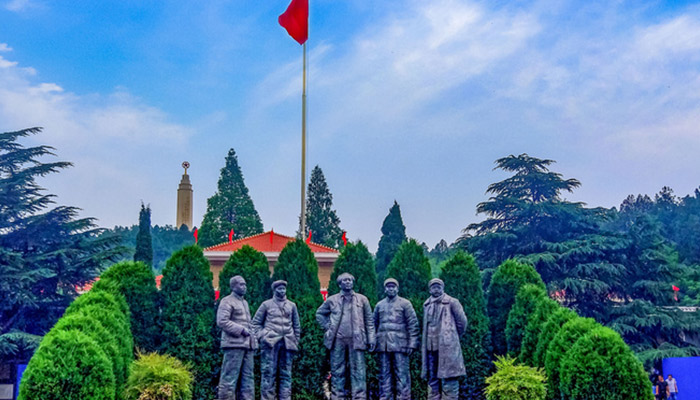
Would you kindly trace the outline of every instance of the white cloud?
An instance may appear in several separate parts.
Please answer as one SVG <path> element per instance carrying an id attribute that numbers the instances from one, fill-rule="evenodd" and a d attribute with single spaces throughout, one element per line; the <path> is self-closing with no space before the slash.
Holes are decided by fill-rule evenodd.
<path id="1" fill-rule="evenodd" d="M 19 12 L 27 10 L 27 9 L 39 7 L 39 4 L 31 0 L 11 0 L 5 4 L 5 8 L 10 11 Z"/>
<path id="2" fill-rule="evenodd" d="M 5 43 L 0 43 L 0 52 L 8 52 L 14 50 L 10 47 Z"/>

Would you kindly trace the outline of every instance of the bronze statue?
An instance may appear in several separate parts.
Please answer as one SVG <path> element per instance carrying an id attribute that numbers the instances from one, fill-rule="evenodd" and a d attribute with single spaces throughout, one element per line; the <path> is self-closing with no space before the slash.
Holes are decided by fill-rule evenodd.
<path id="1" fill-rule="evenodd" d="M 300 335 L 300 325 L 298 312 L 295 304 L 286 298 L 287 281 L 279 280 L 272 283 L 273 298 L 262 303 L 252 320 L 253 331 L 259 343 L 261 354 L 261 400 L 291 400 L 292 372 L 292 361 L 294 353 L 298 350 Z"/>
<path id="2" fill-rule="evenodd" d="M 375 334 L 372 310 L 366 297 L 353 291 L 355 278 L 346 272 L 336 278 L 342 292 L 331 296 L 319 307 L 316 313 L 317 321 L 325 332 L 324 337 L 324 345 L 330 350 L 331 384 L 331 400 L 345 400 L 346 362 L 349 362 L 352 396 L 352 400 L 363 400 L 367 399 L 366 390 L 366 368 L 364 356 L 365 351 L 373 351 L 375 344 Z"/>
<path id="3" fill-rule="evenodd" d="M 224 355 L 222 364 L 218 394 L 218 400 L 254 400 L 254 354 L 257 344 L 252 335 L 250 311 L 248 304 L 244 297 L 247 288 L 244 278 L 237 275 L 230 279 L 231 294 L 222 299 L 217 311 L 217 324 L 222 330 L 221 345 Z"/>
<path id="4" fill-rule="evenodd" d="M 429 281 L 429 289 L 431 296 L 424 302 L 424 314 L 422 344 L 422 364 L 421 377 L 428 380 L 428 400 L 457 400 L 459 396 L 459 377 L 466 374 L 460 343 L 460 336 L 465 333 L 467 325 L 467 318 L 459 301 L 444 293 L 444 284 L 442 280 L 436 278 Z"/>
<path id="5" fill-rule="evenodd" d="M 385 298 L 377 303 L 374 312 L 374 318 L 376 329 L 377 344 L 375 350 L 379 353 L 380 369 L 379 380 L 380 400 L 411 400 L 411 387 L 409 363 L 409 355 L 419 347 L 419 325 L 415 311 L 411 303 L 398 295 L 400 285 L 396 279 L 390 278 L 384 281 Z M 392 383 L 392 378 L 395 382 L 395 389 Z"/>

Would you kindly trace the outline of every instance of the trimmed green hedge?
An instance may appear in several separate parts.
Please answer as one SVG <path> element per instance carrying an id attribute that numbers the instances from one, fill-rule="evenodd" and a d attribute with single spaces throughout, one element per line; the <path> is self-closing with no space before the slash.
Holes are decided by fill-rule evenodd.
<path id="1" fill-rule="evenodd" d="M 536 310 L 538 304 L 541 299 L 547 296 L 545 289 L 540 286 L 531 284 L 526 284 L 521 287 L 517 293 L 514 304 L 508 316 L 505 333 L 508 353 L 511 357 L 517 357 L 521 351 L 521 347 L 526 327 L 530 317 Z"/>
<path id="2" fill-rule="evenodd" d="M 538 338 L 536 349 L 533 358 L 533 366 L 542 368 L 544 366 L 546 354 L 550 343 L 564 324 L 570 320 L 577 318 L 578 316 L 575 312 L 567 308 L 560 307 L 552 314 L 551 314 L 543 326 Z"/>
<path id="3" fill-rule="evenodd" d="M 177 359 L 171 356 L 154 353 L 140 355 L 138 359 L 133 363 L 125 392 L 125 400 L 192 400 L 192 389 L 193 375 L 185 365 Z"/>
<path id="4" fill-rule="evenodd" d="M 503 358 L 499 357 L 495 362 L 496 372 L 491 376 L 486 379 L 487 386 L 485 392 L 487 400 L 544 400 L 546 393 L 546 385 L 545 387 L 546 376 L 542 370 L 524 365 L 517 365 L 515 359 L 511 358 Z"/>
<path id="5" fill-rule="evenodd" d="M 234 276 L 239 275 L 243 276 L 247 284 L 247 292 L 245 297 L 248 302 L 252 316 L 261 303 L 272 297 L 270 269 L 267 259 L 263 253 L 256 250 L 252 247 L 248 245 L 244 245 L 238 250 L 232 253 L 219 274 L 219 299 L 223 298 L 231 293 L 230 284 L 230 279 Z"/>
<path id="6" fill-rule="evenodd" d="M 534 358 L 537 346 L 539 336 L 547 320 L 560 306 L 557 302 L 547 297 L 540 299 L 537 303 L 535 310 L 536 311 L 529 316 L 521 346 L 521 352 L 518 358 L 522 363 L 533 366 L 535 365 Z"/>
<path id="7" fill-rule="evenodd" d="M 30 361 L 24 374 L 20 387 L 19 400 L 113 400 L 115 396 L 115 383 L 111 363 L 105 353 L 95 341 L 87 335 L 78 331 L 72 330 L 67 331 L 56 330 L 46 336 Z"/>
<path id="8" fill-rule="evenodd" d="M 585 400 L 601 399 L 612 400 L 653 400 L 650 382 L 645 373 L 642 365 L 619 335 L 609 328 L 598 327 L 579 339 L 567 353 L 562 362 L 560 372 L 560 389 L 565 398 Z"/>

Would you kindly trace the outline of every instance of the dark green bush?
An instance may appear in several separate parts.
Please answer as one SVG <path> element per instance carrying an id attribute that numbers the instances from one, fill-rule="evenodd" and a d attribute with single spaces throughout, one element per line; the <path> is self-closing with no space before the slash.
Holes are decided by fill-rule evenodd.
<path id="1" fill-rule="evenodd" d="M 508 351 L 508 354 L 512 357 L 516 357 L 520 354 L 522 342 L 529 319 L 535 311 L 540 300 L 547 296 L 546 292 L 541 286 L 530 284 L 525 284 L 519 290 L 516 296 L 515 302 L 508 316 L 505 333 Z"/>
<path id="2" fill-rule="evenodd" d="M 543 297 L 537 302 L 535 310 L 528 319 L 521 347 L 521 352 L 518 359 L 523 363 L 534 367 L 534 355 L 536 351 L 539 334 L 547 320 L 560 306 L 557 302 L 547 297 Z"/>
<path id="3" fill-rule="evenodd" d="M 644 371 L 641 363 L 617 333 L 608 328 L 598 327 L 581 337 L 566 354 L 561 362 L 560 373 L 560 391 L 566 399 L 589 400 L 599 399 L 614 400 L 653 400 L 651 384 Z"/>
<path id="4" fill-rule="evenodd" d="M 560 392 L 559 388 L 560 378 L 559 372 L 562 361 L 568 352 L 578 339 L 594 329 L 601 326 L 593 318 L 585 318 L 577 317 L 565 323 L 550 343 L 545 358 L 545 369 L 548 379 L 548 399 L 556 399 L 560 398 Z"/>
<path id="5" fill-rule="evenodd" d="M 504 355 L 507 351 L 505 332 L 508 316 L 512 307 L 515 302 L 516 295 L 521 287 L 528 283 L 539 286 L 543 289 L 545 288 L 544 284 L 540 276 L 532 266 L 520 263 L 514 260 L 507 260 L 498 267 L 491 280 L 488 293 L 488 313 L 491 324 L 492 343 L 494 354 L 499 355 Z"/>
<path id="6" fill-rule="evenodd" d="M 145 351 L 154 351 L 158 348 L 162 326 L 160 315 L 159 295 L 155 281 L 155 277 L 150 267 L 141 262 L 132 262 L 128 261 L 116 264 L 107 269 L 93 287 L 92 291 L 103 290 L 121 293 L 124 297 L 129 307 L 131 328 L 135 347 Z"/>
<path id="7" fill-rule="evenodd" d="M 51 332 L 60 331 L 78 331 L 85 334 L 95 341 L 104 352 L 110 362 L 115 378 L 115 385 L 118 393 L 125 383 L 128 371 L 128 366 L 125 359 L 119 351 L 119 343 L 115 333 L 107 329 L 95 318 L 85 313 L 79 312 L 62 317 L 52 329 Z"/>
<path id="8" fill-rule="evenodd" d="M 542 370 L 524 365 L 517 365 L 515 359 L 498 357 L 498 359 L 495 363 L 496 368 L 496 372 L 491 376 L 486 379 L 487 386 L 485 392 L 487 400 L 545 400 L 546 390 L 545 382 L 547 378 Z"/>
<path id="9" fill-rule="evenodd" d="M 326 379 L 329 369 L 327 352 L 323 342 L 323 332 L 316 321 L 315 316 L 316 310 L 323 303 L 318 276 L 318 265 L 309 247 L 302 240 L 296 240 L 287 244 L 280 254 L 274 269 L 272 280 L 284 280 L 288 282 L 287 295 L 290 300 L 296 303 L 300 315 L 301 333 L 299 350 L 294 359 L 292 380 L 292 399 L 297 400 L 324 399 L 323 383 Z"/>
<path id="10" fill-rule="evenodd" d="M 111 364 L 104 352 L 96 342 L 87 335 L 78 331 L 72 330 L 67 331 L 57 330 L 47 335 L 44 339 L 29 363 L 21 381 L 19 400 L 113 400 L 115 396 L 115 382 Z"/>
<path id="11" fill-rule="evenodd" d="M 465 364 L 466 372 L 460 389 L 462 398 L 473 400 L 484 399 L 483 390 L 485 386 L 485 379 L 491 369 L 489 322 L 486 313 L 485 300 L 479 270 L 473 257 L 459 250 L 443 267 L 440 276 L 445 283 L 445 292 L 459 300 L 464 308 L 468 321 L 467 331 L 461 339 L 461 346 Z"/>
<path id="12" fill-rule="evenodd" d="M 161 291 L 163 298 L 163 333 L 162 351 L 190 364 L 194 375 L 193 398 L 197 400 L 213 400 L 216 391 L 222 357 L 219 347 L 219 339 L 216 335 L 214 290 L 212 284 L 213 276 L 209 268 L 209 264 L 200 247 L 195 245 L 186 247 L 174 253 L 166 263 L 161 282 Z"/>
<path id="13" fill-rule="evenodd" d="M 242 276 L 246 280 L 247 286 L 247 292 L 245 297 L 248 302 L 251 313 L 253 315 L 261 303 L 272 296 L 270 271 L 269 264 L 265 255 L 248 245 L 244 245 L 242 248 L 232 253 L 219 274 L 219 287 L 220 299 L 231 293 L 229 282 L 232 277 L 238 275 Z"/>
<path id="14" fill-rule="evenodd" d="M 533 366 L 543 368 L 544 366 L 546 354 L 550 343 L 565 323 L 573 319 L 578 318 L 578 315 L 573 311 L 567 308 L 560 307 L 552 314 L 551 314 L 543 326 L 538 338 L 537 345 L 533 358 Z"/>
<path id="15" fill-rule="evenodd" d="M 355 277 L 355 283 L 354 287 L 355 291 L 366 296 L 373 307 L 377 303 L 378 299 L 376 291 L 377 283 L 377 276 L 374 261 L 372 255 L 362 241 L 355 243 L 348 242 L 346 246 L 342 248 L 338 259 L 335 261 L 333 270 L 331 274 L 328 290 L 328 295 L 339 293 L 340 289 L 336 282 L 339 275 L 346 272 L 349 273 Z"/>
<path id="16" fill-rule="evenodd" d="M 125 392 L 125 400 L 192 400 L 192 389 L 193 375 L 185 365 L 174 357 L 153 353 L 140 355 L 133 364 Z"/>

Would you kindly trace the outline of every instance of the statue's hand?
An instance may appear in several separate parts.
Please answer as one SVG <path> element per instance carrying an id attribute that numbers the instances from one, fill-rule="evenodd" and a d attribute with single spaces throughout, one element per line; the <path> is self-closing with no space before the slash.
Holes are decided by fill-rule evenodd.
<path id="1" fill-rule="evenodd" d="M 410 348 L 406 348 L 404 352 L 407 356 L 409 356 L 413 353 L 414 349 Z"/>
<path id="2" fill-rule="evenodd" d="M 371 343 L 369 346 L 369 352 L 374 352 L 376 347 L 376 344 L 375 343 Z"/>
<path id="3" fill-rule="evenodd" d="M 241 334 L 243 337 L 247 337 L 251 335 L 250 334 L 247 329 L 243 328 L 242 332 L 241 330 Z"/>

